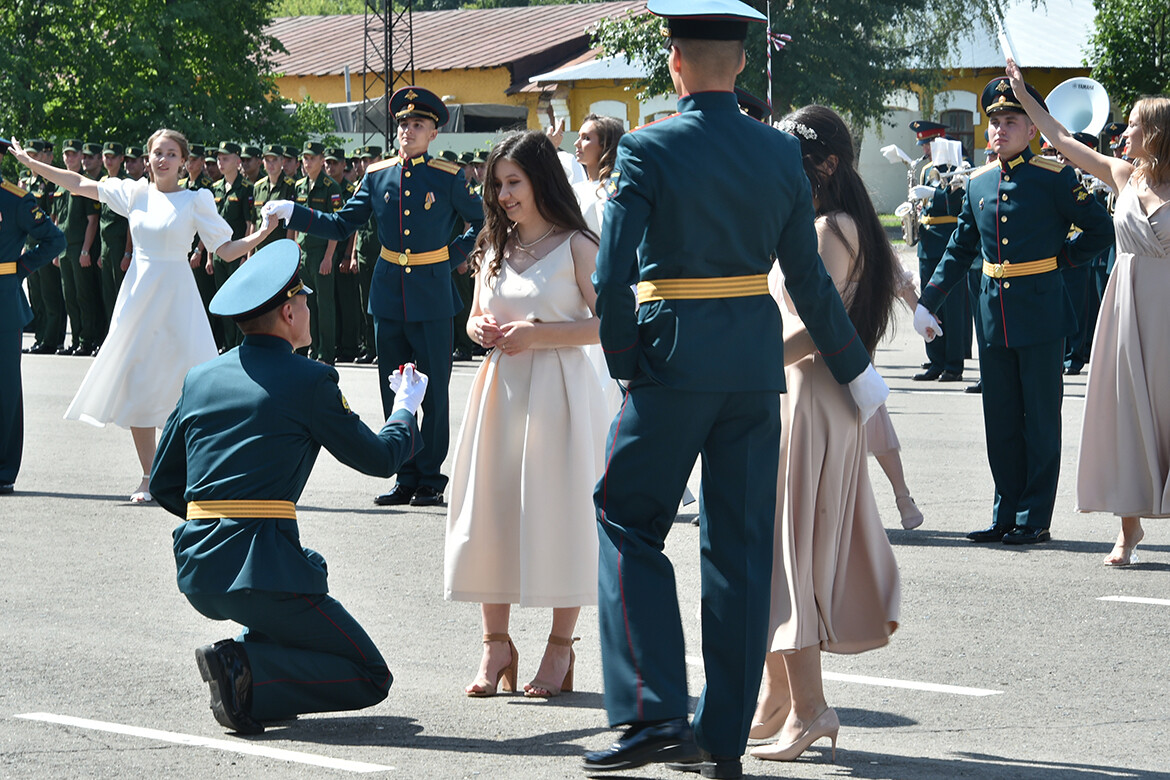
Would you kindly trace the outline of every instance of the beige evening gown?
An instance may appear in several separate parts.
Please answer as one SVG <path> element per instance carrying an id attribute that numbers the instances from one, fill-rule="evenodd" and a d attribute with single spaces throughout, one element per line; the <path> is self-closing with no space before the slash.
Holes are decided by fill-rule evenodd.
<path id="1" fill-rule="evenodd" d="M 1136 195 L 1137 182 L 1132 180 L 1118 198 L 1115 215 L 1117 260 L 1104 293 L 1092 349 L 1077 474 L 1077 509 L 1083 512 L 1108 512 L 1118 516 L 1170 517 L 1170 305 L 1170 204 L 1165 204 L 1147 217 Z"/>
<path id="2" fill-rule="evenodd" d="M 493 349 L 475 374 L 456 447 L 450 489 L 445 550 L 445 597 L 449 600 L 542 607 L 571 607 L 597 603 L 598 541 L 592 491 L 602 472 L 605 437 L 610 420 L 595 371 L 581 346 L 527 350 L 512 356 Z M 577 285 L 570 245 L 571 236 L 521 274 L 504 264 L 494 281 L 478 274 L 481 307 L 502 323 L 520 320 L 559 322 L 587 319 L 592 315 Z"/>
<path id="3" fill-rule="evenodd" d="M 782 428 L 774 546 L 769 651 L 793 651 L 813 646 L 835 653 L 858 653 L 885 645 L 897 626 L 900 603 L 900 580 L 894 555 L 882 523 L 868 474 L 865 426 L 847 387 L 836 382 L 819 353 L 812 352 L 786 367 L 787 394 L 782 395 Z M 822 257 L 847 302 L 850 288 L 841 281 L 847 277 L 852 256 L 834 258 L 822 235 Z M 783 310 L 786 335 L 803 327 L 789 298 L 772 290 Z M 838 250 L 847 251 L 838 240 Z"/>

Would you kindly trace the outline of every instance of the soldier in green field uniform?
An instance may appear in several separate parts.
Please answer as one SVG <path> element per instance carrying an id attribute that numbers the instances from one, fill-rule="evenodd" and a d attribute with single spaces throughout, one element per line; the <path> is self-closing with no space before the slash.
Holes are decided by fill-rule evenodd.
<path id="1" fill-rule="evenodd" d="M 300 176 L 300 168 L 299 147 L 294 145 L 285 145 L 283 155 L 283 165 L 286 176 L 295 182 Z"/>
<path id="2" fill-rule="evenodd" d="M 179 180 L 179 186 L 192 190 L 211 189 L 214 183 L 206 170 L 206 147 L 202 144 L 189 144 L 189 156 L 185 164 L 187 177 Z M 200 240 L 196 237 L 193 243 L 190 261 L 194 278 L 206 310 L 216 291 L 213 270 L 208 270 L 207 254 Z M 224 323 L 218 318 L 207 315 L 217 347 L 223 348 Z"/>
<path id="3" fill-rule="evenodd" d="M 146 174 L 147 158 L 144 148 L 140 146 L 129 146 L 126 148 L 125 161 L 126 175 L 133 180 L 139 180 Z"/>
<path id="4" fill-rule="evenodd" d="M 379 258 L 380 247 L 377 236 L 378 232 L 375 215 L 371 213 L 370 220 L 356 232 L 354 246 L 354 256 L 357 262 L 360 300 L 361 328 L 359 354 L 355 360 L 356 364 L 371 364 L 376 358 L 376 348 L 373 317 L 369 312 L 369 298 L 374 268 Z M 361 149 L 359 183 L 368 166 L 382 160 L 382 148 L 375 145 L 367 145 Z"/>
<path id="5" fill-rule="evenodd" d="M 336 334 L 337 340 L 335 360 L 339 362 L 353 362 L 358 354 L 361 324 L 360 297 L 357 263 L 353 253 L 355 238 L 351 236 L 338 244 L 335 283 Z M 346 177 L 346 160 L 344 149 L 332 148 L 325 151 L 325 171 L 341 188 L 343 205 L 354 193 L 357 187 Z"/>
<path id="6" fill-rule="evenodd" d="M 65 312 L 60 267 L 55 261 L 44 264 L 28 276 L 29 299 L 34 312 L 36 325 L 34 344 L 25 351 L 31 354 L 52 354 L 63 346 L 65 335 Z M 33 195 L 39 207 L 47 214 L 52 213 L 52 206 L 57 186 L 30 171 L 20 185 Z M 31 155 L 44 162 L 53 163 L 53 145 L 42 139 L 31 139 L 29 143 Z M 30 242 L 29 250 L 35 245 Z"/>
<path id="7" fill-rule="evenodd" d="M 220 143 L 216 156 L 222 178 L 213 184 L 212 189 L 218 212 L 232 228 L 232 240 L 242 238 L 252 232 L 253 198 L 251 182 L 246 179 L 241 168 L 241 145 L 226 141 Z M 212 253 L 211 264 L 217 291 L 226 282 L 237 266 L 236 261 L 229 262 Z M 224 323 L 222 350 L 227 350 L 238 346 L 242 338 L 239 329 L 233 325 Z"/>
<path id="8" fill-rule="evenodd" d="M 250 182 L 254 183 L 258 181 L 265 173 L 262 160 L 263 154 L 262 150 L 256 146 L 246 145 L 242 147 L 241 156 L 241 165 L 244 177 Z"/>
<path id="9" fill-rule="evenodd" d="M 97 310 L 100 306 L 100 299 L 93 283 L 98 280 L 88 269 L 97 270 L 93 260 L 98 230 L 100 203 L 84 197 L 71 195 L 68 191 L 58 188 L 54 194 L 54 220 L 66 235 L 67 249 L 60 261 L 64 302 L 70 325 L 71 343 L 58 350 L 58 354 L 93 356 L 99 332 Z M 63 146 L 63 159 L 68 170 L 77 173 L 82 172 L 82 149 L 87 145 L 77 139 L 68 139 Z"/>
<path id="10" fill-rule="evenodd" d="M 108 205 L 102 204 L 99 222 L 99 234 L 103 243 L 99 262 L 102 284 L 102 297 L 107 330 L 112 315 L 119 288 L 131 261 L 132 249 L 127 219 L 111 210 Z M 104 144 L 102 156 L 106 174 L 102 179 L 125 177 L 124 163 L 125 157 L 123 144 L 109 141 Z"/>
<path id="11" fill-rule="evenodd" d="M 310 300 L 312 335 L 309 357 L 331 365 L 335 362 L 336 344 L 335 268 L 337 241 L 324 239 L 305 233 L 298 233 L 296 238 L 303 252 L 302 280 L 317 292 Z M 333 213 L 342 206 L 342 193 L 339 185 L 324 172 L 324 146 L 316 142 L 305 142 L 302 152 L 302 163 L 306 176 L 296 182 L 295 203 L 325 213 Z"/>
<path id="12" fill-rule="evenodd" d="M 258 228 L 261 222 L 260 208 L 270 200 L 291 199 L 295 196 L 295 182 L 285 174 L 283 166 L 283 145 L 270 144 L 264 147 L 262 157 L 264 173 L 253 185 L 253 211 L 251 217 L 254 227 Z M 261 242 L 257 249 L 286 237 L 286 230 L 275 230 Z"/>

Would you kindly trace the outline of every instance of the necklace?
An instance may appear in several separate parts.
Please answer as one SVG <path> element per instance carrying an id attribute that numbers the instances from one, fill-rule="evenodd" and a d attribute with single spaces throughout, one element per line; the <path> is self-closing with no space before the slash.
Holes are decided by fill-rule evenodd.
<path id="1" fill-rule="evenodd" d="M 553 224 L 546 233 L 537 239 L 526 244 L 519 239 L 519 233 L 517 229 L 515 238 L 517 246 L 521 249 L 525 251 L 534 246 L 548 237 L 555 231 L 557 226 Z"/>

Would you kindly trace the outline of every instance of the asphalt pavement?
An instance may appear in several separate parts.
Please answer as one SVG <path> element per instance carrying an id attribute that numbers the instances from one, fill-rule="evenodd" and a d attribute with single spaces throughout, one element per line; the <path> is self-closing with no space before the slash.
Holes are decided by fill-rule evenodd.
<path id="1" fill-rule="evenodd" d="M 170 542 L 176 519 L 158 507 L 128 504 L 140 472 L 128 432 L 61 419 L 92 359 L 51 356 L 24 356 L 26 455 L 15 495 L 0 498 L 0 776 L 18 778 L 347 777 L 359 772 L 402 778 L 578 778 L 582 753 L 611 742 L 603 705 L 596 608 L 585 608 L 578 628 L 576 692 L 547 702 L 512 696 L 468 700 L 462 690 L 476 672 L 481 646 L 477 606 L 442 600 L 444 508 L 378 509 L 371 500 L 389 484 L 348 470 L 323 451 L 298 507 L 302 541 L 328 558 L 332 593 L 362 622 L 387 659 L 395 678 L 388 700 L 366 711 L 303 716 L 250 739 L 226 734 L 212 718 L 192 653 L 197 646 L 234 635 L 236 627 L 204 619 L 177 592 Z M 970 544 L 963 534 L 989 524 L 992 487 L 985 456 L 981 397 L 962 392 L 967 383 L 912 383 L 924 353 L 906 312 L 900 310 L 896 333 L 878 353 L 877 364 L 893 389 L 889 404 L 911 490 L 927 519 L 918 531 L 901 530 L 892 491 L 872 458 L 868 466 L 902 576 L 901 625 L 887 648 L 855 656 L 824 655 L 825 690 L 842 723 L 834 764 L 826 740 L 787 765 L 745 758 L 745 776 L 808 778 L 1170 778 L 1170 535 L 1162 521 L 1148 521 L 1140 565 L 1119 571 L 1100 564 L 1118 531 L 1116 518 L 1074 512 L 1074 479 L 1086 376 L 1066 381 L 1062 470 L 1051 544 L 1025 548 Z M 677 571 L 693 696 L 702 688 L 698 620 L 698 537 L 693 506 L 683 509 L 666 545 Z M 549 610 L 514 609 L 513 628 L 523 682 L 534 676 L 551 620 Z M 339 366 L 342 388 L 352 408 L 376 428 L 381 420 L 374 366 Z M 476 363 L 456 363 L 452 383 L 452 426 L 459 427 Z M 646 767 L 624 777 L 682 777 L 662 767 Z M 977 362 L 967 361 L 966 380 L 977 379 Z"/>

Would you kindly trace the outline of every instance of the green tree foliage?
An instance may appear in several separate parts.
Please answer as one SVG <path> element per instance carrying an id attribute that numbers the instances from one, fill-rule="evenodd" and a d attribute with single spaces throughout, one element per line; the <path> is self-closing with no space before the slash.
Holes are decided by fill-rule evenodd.
<path id="1" fill-rule="evenodd" d="M 770 8 L 773 33 L 792 35 L 792 40 L 781 52 L 773 51 L 773 102 L 777 116 L 797 106 L 813 103 L 828 104 L 844 114 L 856 128 L 879 121 L 886 114 L 884 101 L 891 92 L 917 86 L 935 89 L 943 84 L 941 68 L 948 58 L 951 40 L 963 30 L 976 29 L 991 34 L 991 18 L 1000 11 L 998 1 L 974 8 L 957 0 L 827 0 L 788 3 L 778 0 Z M 673 92 L 663 51 L 662 19 L 645 14 L 601 22 L 594 41 L 607 52 L 624 52 L 648 65 L 649 76 L 637 86 L 646 97 Z M 750 25 L 747 43 L 747 65 L 738 82 L 742 87 L 762 97 L 767 94 L 765 25 Z M 748 0 L 763 13 L 768 5 L 762 0 Z"/>
<path id="2" fill-rule="evenodd" d="M 1164 0 L 1093 0 L 1097 14 L 1087 62 L 1092 68 L 1093 77 L 1102 83 L 1115 105 L 1128 107 L 1140 96 L 1154 94 L 1170 94 L 1170 5 Z"/>
<path id="3" fill-rule="evenodd" d="M 272 11 L 272 17 L 319 16 L 317 15 L 342 15 L 363 14 L 366 7 L 366 0 L 274 0 Z M 376 6 L 373 10 L 377 12 Z"/>
<path id="4" fill-rule="evenodd" d="M 0 74 L 0 131 L 17 137 L 42 136 L 59 139 L 74 136 L 90 140 L 115 139 L 128 143 L 141 143 L 156 129 L 165 125 L 183 131 L 194 140 L 254 140 L 278 138 L 293 130 L 293 123 L 281 107 L 271 67 L 272 55 L 281 48 L 279 42 L 263 33 L 270 18 L 270 0 L 7 0 L 0 8 Z"/>

